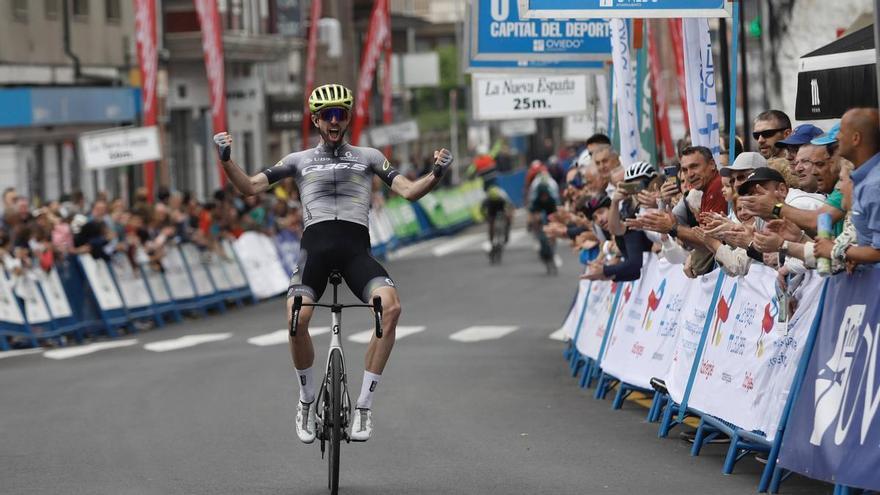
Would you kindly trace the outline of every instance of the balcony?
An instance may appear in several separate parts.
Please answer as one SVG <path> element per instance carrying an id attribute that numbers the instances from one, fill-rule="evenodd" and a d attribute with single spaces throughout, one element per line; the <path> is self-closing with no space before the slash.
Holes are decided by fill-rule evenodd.
<path id="1" fill-rule="evenodd" d="M 252 63 L 273 62 L 286 58 L 292 51 L 301 49 L 303 43 L 301 39 L 285 37 L 274 34 L 253 34 L 242 32 L 223 32 L 223 39 L 224 57 L 227 62 L 239 62 Z M 170 53 L 171 60 L 179 61 L 194 60 L 203 60 L 202 37 L 200 31 L 166 33 L 166 47 Z"/>

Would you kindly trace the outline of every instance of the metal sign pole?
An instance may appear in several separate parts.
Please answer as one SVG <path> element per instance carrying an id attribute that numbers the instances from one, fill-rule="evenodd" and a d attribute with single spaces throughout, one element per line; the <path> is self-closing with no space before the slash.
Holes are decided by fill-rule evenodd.
<path id="1" fill-rule="evenodd" d="M 878 102 L 880 102 L 880 0 L 874 0 L 874 37 L 875 41 L 876 63 L 875 65 Z"/>
<path id="2" fill-rule="evenodd" d="M 740 2 L 737 0 L 732 0 L 732 16 L 730 24 L 732 35 L 732 41 L 730 49 L 730 54 L 731 68 L 729 77 L 730 93 L 730 111 L 728 151 L 728 162 L 731 166 L 735 158 L 736 116 L 737 91 L 738 87 L 738 46 L 740 34 L 740 24 L 739 20 L 740 12 Z"/>

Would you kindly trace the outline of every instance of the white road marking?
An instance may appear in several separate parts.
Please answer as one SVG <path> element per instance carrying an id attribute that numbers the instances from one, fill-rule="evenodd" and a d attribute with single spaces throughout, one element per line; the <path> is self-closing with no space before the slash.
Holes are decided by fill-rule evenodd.
<path id="1" fill-rule="evenodd" d="M 424 326 L 398 326 L 396 329 L 396 340 L 399 340 L 407 336 L 422 332 L 427 328 Z M 373 329 L 353 334 L 347 340 L 357 343 L 365 344 L 370 342 L 370 340 L 374 333 Z"/>
<path id="2" fill-rule="evenodd" d="M 478 233 L 470 234 L 455 238 L 437 246 L 431 250 L 432 254 L 437 257 L 442 257 L 470 246 L 478 243 L 487 236 L 485 232 L 480 232 Z"/>
<path id="3" fill-rule="evenodd" d="M 564 342 L 568 340 L 567 337 L 565 328 L 561 328 L 553 332 L 549 337 L 550 339 L 559 341 Z"/>
<path id="4" fill-rule="evenodd" d="M 519 326 L 470 326 L 449 336 L 451 340 L 467 343 L 488 340 L 499 339 L 517 330 Z"/>
<path id="5" fill-rule="evenodd" d="M 22 349 L 12 350 L 0 352 L 0 359 L 13 357 L 34 354 L 41 353 L 46 350 L 42 348 L 30 348 L 28 349 Z"/>
<path id="6" fill-rule="evenodd" d="M 213 334 L 206 334 L 188 335 L 177 338 L 153 342 L 145 345 L 143 349 L 154 352 L 166 352 L 190 347 L 201 344 L 229 339 L 233 333 L 215 333 Z"/>
<path id="7" fill-rule="evenodd" d="M 424 255 L 430 253 L 432 247 L 447 241 L 449 240 L 445 238 L 440 238 L 424 241 L 423 241 L 395 250 L 388 254 L 388 260 L 394 260 L 401 259 L 420 254 Z"/>
<path id="8" fill-rule="evenodd" d="M 288 329 L 281 329 L 276 331 L 247 339 L 247 343 L 258 346 L 267 346 L 287 344 L 289 331 Z M 326 333 L 329 333 L 330 329 L 329 327 L 310 327 L 309 332 L 312 337 Z"/>
<path id="9" fill-rule="evenodd" d="M 132 346 L 138 343 L 138 339 L 128 339 L 115 341 L 101 342 L 84 345 L 58 349 L 49 350 L 44 353 L 44 357 L 57 360 L 73 358 L 104 350 Z"/>

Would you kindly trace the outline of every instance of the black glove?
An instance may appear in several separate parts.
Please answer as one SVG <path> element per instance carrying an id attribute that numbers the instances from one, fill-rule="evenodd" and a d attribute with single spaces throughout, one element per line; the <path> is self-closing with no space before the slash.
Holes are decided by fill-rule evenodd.
<path id="1" fill-rule="evenodd" d="M 433 171 L 434 177 L 440 178 L 443 176 L 446 170 L 452 164 L 454 159 L 450 151 L 444 148 L 434 153 L 435 159 Z"/>
<path id="2" fill-rule="evenodd" d="M 213 139 L 218 148 L 218 154 L 221 161 L 229 161 L 231 156 L 231 149 L 232 139 L 231 135 L 226 132 L 221 132 L 214 135 Z"/>

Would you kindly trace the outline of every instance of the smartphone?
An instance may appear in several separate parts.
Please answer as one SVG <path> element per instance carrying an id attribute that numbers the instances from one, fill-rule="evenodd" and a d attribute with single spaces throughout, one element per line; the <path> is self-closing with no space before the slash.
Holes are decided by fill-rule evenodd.
<path id="1" fill-rule="evenodd" d="M 629 195 L 633 195 L 644 190 L 644 185 L 640 182 L 623 182 L 618 184 L 618 188 L 625 193 Z"/>
<path id="2" fill-rule="evenodd" d="M 670 182 L 674 180 L 679 191 L 681 190 L 681 181 L 679 176 L 679 172 L 680 168 L 677 166 L 669 166 L 663 168 L 663 174 L 666 178 L 666 182 Z"/>

